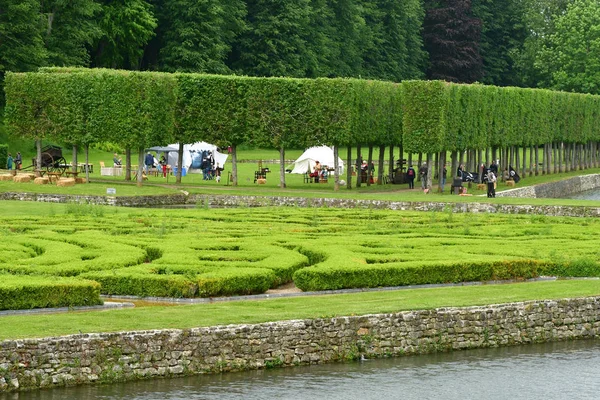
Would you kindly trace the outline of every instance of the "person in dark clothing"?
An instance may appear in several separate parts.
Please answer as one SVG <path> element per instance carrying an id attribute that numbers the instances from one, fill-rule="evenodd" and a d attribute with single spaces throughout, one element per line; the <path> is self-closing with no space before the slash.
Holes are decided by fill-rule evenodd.
<path id="1" fill-rule="evenodd" d="M 427 177 L 428 171 L 427 164 L 428 163 L 424 162 L 423 163 L 419 170 L 419 173 L 421 181 L 421 186 L 423 190 L 427 189 Z"/>
<path id="2" fill-rule="evenodd" d="M 148 170 L 154 166 L 154 159 L 153 155 L 149 152 L 148 152 L 145 157 L 144 169 L 146 174 L 148 174 Z"/>
<path id="3" fill-rule="evenodd" d="M 408 182 L 409 186 L 409 189 L 414 189 L 414 181 L 416 174 L 416 173 L 412 165 L 408 168 L 406 175 L 406 178 Z"/>
<path id="4" fill-rule="evenodd" d="M 22 157 L 20 152 L 17 152 L 16 156 L 14 160 L 15 164 L 15 168 L 16 170 L 20 170 L 21 169 L 22 161 Z"/>

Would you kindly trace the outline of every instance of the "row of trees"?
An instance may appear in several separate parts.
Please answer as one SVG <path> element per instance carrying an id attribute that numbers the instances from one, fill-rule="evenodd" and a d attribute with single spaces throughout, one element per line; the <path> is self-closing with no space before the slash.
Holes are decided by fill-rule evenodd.
<path id="1" fill-rule="evenodd" d="M 541 87 L 600 94 L 598 81 L 600 53 L 598 46 L 600 18 L 600 2 L 593 0 L 355 0 L 330 1 L 326 0 L 204 0 L 4 0 L 0 0 L 0 81 L 5 71 L 32 71 L 41 66 L 84 66 L 138 70 L 296 77 L 350 77 L 396 81 L 425 78 L 459 82 L 479 82 L 501 86 Z"/>
<path id="2" fill-rule="evenodd" d="M 109 70 L 48 68 L 38 73 L 8 74 L 6 81 L 6 120 L 10 134 L 40 140 L 46 137 L 79 146 L 97 142 L 111 141 L 137 153 L 142 169 L 144 148 L 176 142 L 181 144 L 205 140 L 223 147 L 231 146 L 233 182 L 237 184 L 236 148 L 242 143 L 280 149 L 280 186 L 285 187 L 285 149 L 323 144 L 352 147 L 370 146 L 368 160 L 370 165 L 373 146 L 380 146 L 379 178 L 382 182 L 384 147 L 390 147 L 390 168 L 393 168 L 393 148 L 397 145 L 401 158 L 404 153 L 425 155 L 431 171 L 433 158 L 445 164 L 446 153 L 451 151 L 453 172 L 466 151 L 472 167 L 482 162 L 482 152 L 486 152 L 486 162 L 498 158 L 497 151 L 502 152 L 503 166 L 520 166 L 519 154 L 523 154 L 523 169 L 526 163 L 524 149 L 529 149 L 537 173 L 538 152 L 532 150 L 544 145 L 546 164 L 559 150 L 567 157 L 588 162 L 577 166 L 596 164 L 600 134 L 600 97 L 543 90 L 452 84 L 440 81 L 406 81 L 401 84 L 353 79 L 324 79 L 260 78 L 191 74 L 146 73 Z M 352 165 L 352 155 L 348 149 L 348 165 Z M 347 183 L 352 179 L 348 168 Z M 551 172 L 549 163 L 543 171 Z"/>

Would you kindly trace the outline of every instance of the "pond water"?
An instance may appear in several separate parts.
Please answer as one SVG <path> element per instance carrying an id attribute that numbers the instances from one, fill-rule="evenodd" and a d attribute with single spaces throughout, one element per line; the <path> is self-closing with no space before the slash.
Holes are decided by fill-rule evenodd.
<path id="1" fill-rule="evenodd" d="M 600 340 L 585 340 L 502 348 L 473 350 L 357 362 L 244 372 L 182 378 L 141 381 L 120 384 L 87 386 L 0 395 L 0 399 L 20 400 L 27 399 L 49 400 L 68 399 L 119 399 L 142 400 L 207 399 L 325 399 L 329 400 L 366 399 L 405 399 L 409 400 L 444 399 L 591 399 L 599 397 L 600 381 L 598 370 L 600 363 Z"/>

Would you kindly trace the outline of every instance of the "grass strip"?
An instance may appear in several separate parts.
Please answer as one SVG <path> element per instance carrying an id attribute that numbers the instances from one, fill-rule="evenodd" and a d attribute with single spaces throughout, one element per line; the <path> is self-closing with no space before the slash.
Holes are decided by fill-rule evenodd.
<path id="1" fill-rule="evenodd" d="M 531 282 L 510 284 L 412 289 L 384 292 L 371 292 L 303 297 L 178 306 L 166 306 L 100 311 L 74 312 L 46 315 L 24 315 L 0 317 L 0 340 L 56 336 L 83 333 L 162 329 L 174 329 L 233 324 L 249 324 L 285 320 L 373 314 L 445 307 L 461 307 L 535 300 L 570 298 L 600 295 L 600 280 L 570 280 Z"/>

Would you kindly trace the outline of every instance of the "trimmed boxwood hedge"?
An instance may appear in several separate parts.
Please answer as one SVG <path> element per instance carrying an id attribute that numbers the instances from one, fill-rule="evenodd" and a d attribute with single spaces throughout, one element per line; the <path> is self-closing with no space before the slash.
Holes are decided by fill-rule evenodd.
<path id="1" fill-rule="evenodd" d="M 12 239 L 0 242 L 0 272 L 12 274 L 23 282 L 30 278 L 51 284 L 61 281 L 60 275 L 73 275 L 100 283 L 100 293 L 148 297 L 207 297 L 262 293 L 269 289 L 293 281 L 302 290 L 313 290 L 483 281 L 503 279 L 524 279 L 547 275 L 562 277 L 600 277 L 597 244 L 600 239 L 600 220 L 521 215 L 429 213 L 360 209 L 359 210 L 275 208 L 260 209 L 207 209 L 161 211 L 149 210 L 117 209 L 115 214 L 55 214 L 33 218 L 3 215 L 0 220 Z"/>
<path id="2" fill-rule="evenodd" d="M 0 274 L 0 310 L 16 310 L 25 309 L 99 305 L 103 303 L 100 297 L 100 284 L 93 281 L 75 278 L 66 278 L 35 276 L 24 276 Z"/>

